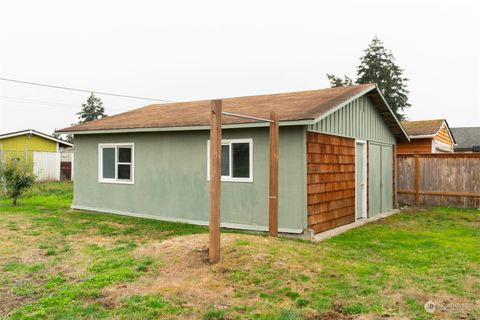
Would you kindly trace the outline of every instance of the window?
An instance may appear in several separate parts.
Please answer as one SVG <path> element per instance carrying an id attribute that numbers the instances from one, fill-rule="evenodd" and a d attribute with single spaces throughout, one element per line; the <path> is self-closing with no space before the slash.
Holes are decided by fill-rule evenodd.
<path id="1" fill-rule="evenodd" d="M 134 179 L 134 166 L 133 159 L 134 147 L 133 143 L 124 143 L 120 144 L 99 144 L 99 182 L 114 183 L 120 183 L 133 184 Z"/>
<path id="2" fill-rule="evenodd" d="M 234 140 L 222 140 L 221 153 L 221 177 L 222 181 L 243 182 L 253 182 L 253 139 L 236 139 Z M 210 180 L 210 141 L 207 142 L 207 180 Z"/>

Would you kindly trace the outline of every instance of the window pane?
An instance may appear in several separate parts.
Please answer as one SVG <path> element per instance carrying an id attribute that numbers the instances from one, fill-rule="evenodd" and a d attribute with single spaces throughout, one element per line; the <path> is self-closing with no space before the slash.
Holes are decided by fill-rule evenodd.
<path id="1" fill-rule="evenodd" d="M 222 145 L 221 148 L 221 175 L 224 176 L 229 176 L 230 174 L 229 162 L 230 160 L 229 149 L 229 145 Z"/>
<path id="2" fill-rule="evenodd" d="M 119 165 L 118 166 L 118 179 L 130 180 L 131 172 L 131 165 L 129 164 L 121 164 Z"/>
<path id="3" fill-rule="evenodd" d="M 103 161 L 102 166 L 103 178 L 109 178 L 114 179 L 115 177 L 115 148 L 102 148 L 102 155 Z"/>
<path id="4" fill-rule="evenodd" d="M 250 170 L 249 155 L 249 143 L 233 143 L 232 146 L 233 150 L 232 151 L 233 162 L 232 167 L 233 165 L 233 177 L 240 178 L 248 178 Z"/>
<path id="5" fill-rule="evenodd" d="M 131 151 L 132 151 L 130 147 L 119 147 L 118 150 L 118 161 L 121 162 L 131 163 Z"/>

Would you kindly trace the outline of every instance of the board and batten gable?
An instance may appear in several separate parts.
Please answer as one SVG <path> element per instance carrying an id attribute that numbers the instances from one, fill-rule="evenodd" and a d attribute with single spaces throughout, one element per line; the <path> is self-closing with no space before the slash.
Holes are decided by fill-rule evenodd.
<path id="1" fill-rule="evenodd" d="M 308 126 L 308 130 L 311 131 L 336 135 L 358 139 L 379 142 L 391 145 L 396 143 L 395 137 L 374 105 L 370 98 L 366 96 L 362 96 L 342 107 L 326 117 L 315 123 Z"/>
<path id="2" fill-rule="evenodd" d="M 209 130 L 197 131 L 172 131 L 141 133 L 96 134 L 75 134 L 74 198 L 72 208 L 129 215 L 134 216 L 207 225 L 209 218 L 209 183 L 207 179 L 207 142 L 209 138 Z M 253 182 L 221 182 L 221 226 L 253 230 L 268 230 L 269 144 L 268 127 L 260 128 L 234 129 L 222 130 L 222 139 L 253 139 Z M 306 206 L 306 157 L 305 126 L 280 127 L 279 150 L 279 227 L 282 232 L 300 233 L 307 227 Z M 134 143 L 134 184 L 102 183 L 98 181 L 98 162 L 99 144 L 106 143 Z"/>

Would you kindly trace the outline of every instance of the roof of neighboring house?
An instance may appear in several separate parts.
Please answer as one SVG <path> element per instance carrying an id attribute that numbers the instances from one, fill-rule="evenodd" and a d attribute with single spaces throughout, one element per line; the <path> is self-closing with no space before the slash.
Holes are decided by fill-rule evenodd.
<path id="1" fill-rule="evenodd" d="M 480 146 L 480 127 L 459 127 L 455 128 L 450 128 L 453 134 L 457 143 L 455 147 L 457 149 L 469 149 L 475 146 Z"/>
<path id="2" fill-rule="evenodd" d="M 17 136 L 30 134 L 45 138 L 46 139 L 54 141 L 58 143 L 67 147 L 73 147 L 73 144 L 46 134 L 32 129 L 27 129 L 25 130 L 24 130 L 13 132 L 2 134 L 0 134 L 0 140 L 12 137 L 16 137 Z"/>
<path id="3" fill-rule="evenodd" d="M 409 136 L 425 136 L 430 135 L 433 137 L 440 129 L 444 123 L 446 119 L 437 119 L 433 120 L 408 121 L 406 120 L 400 121 Z"/>
<path id="4" fill-rule="evenodd" d="M 370 97 L 392 131 L 399 139 L 409 140 L 400 123 L 394 115 L 375 84 L 358 85 L 317 90 L 253 96 L 222 99 L 222 111 L 227 112 L 246 115 L 254 117 L 268 119 L 271 111 L 277 111 L 280 121 L 280 125 L 309 124 L 319 120 L 359 97 L 366 94 Z M 149 105 L 141 108 L 63 129 L 57 132 L 92 133 L 127 131 L 147 131 L 137 129 L 149 129 L 153 131 L 160 128 L 172 130 L 204 129 L 208 129 L 210 122 L 210 99 L 201 101 L 185 102 Z M 242 125 L 246 127 L 253 126 L 268 125 L 257 120 L 227 116 L 222 116 L 222 124 L 231 127 Z"/>
<path id="5" fill-rule="evenodd" d="M 432 120 L 427 120 L 409 121 L 405 120 L 400 122 L 409 136 L 410 139 L 427 138 L 434 138 L 435 136 L 445 123 L 448 132 L 454 144 L 456 143 L 455 138 L 449 126 L 447 121 L 444 119 L 436 119 Z"/>

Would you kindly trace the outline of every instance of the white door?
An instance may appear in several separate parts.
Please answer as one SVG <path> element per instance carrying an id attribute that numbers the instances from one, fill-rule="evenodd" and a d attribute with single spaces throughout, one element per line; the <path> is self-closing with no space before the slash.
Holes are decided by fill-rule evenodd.
<path id="1" fill-rule="evenodd" d="M 362 141 L 357 141 L 355 149 L 355 203 L 356 219 L 366 218 L 366 143 Z"/>

